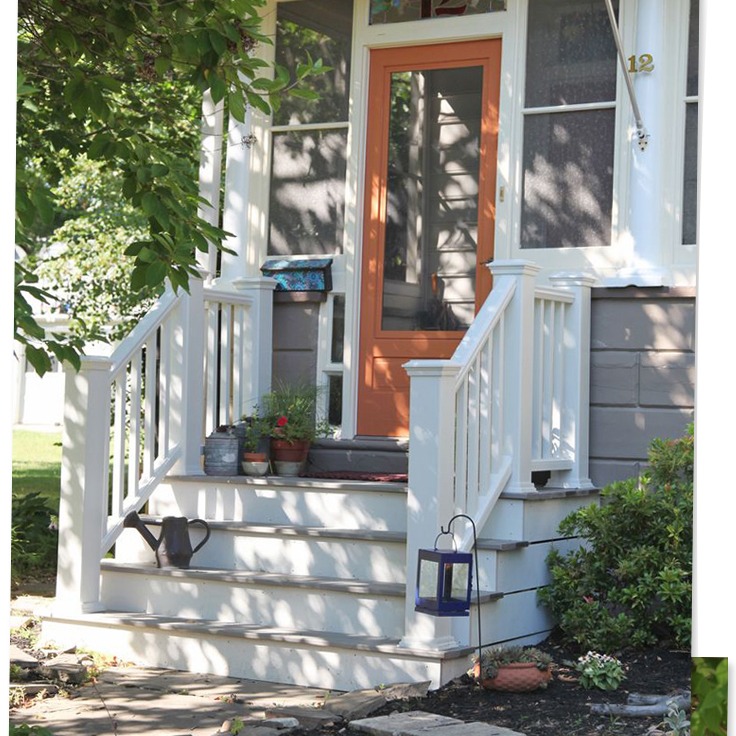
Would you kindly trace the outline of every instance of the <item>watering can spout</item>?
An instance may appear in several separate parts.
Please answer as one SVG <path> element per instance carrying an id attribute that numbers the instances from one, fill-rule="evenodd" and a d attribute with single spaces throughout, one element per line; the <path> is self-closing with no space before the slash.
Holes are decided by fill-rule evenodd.
<path id="1" fill-rule="evenodd" d="M 148 543 L 152 550 L 156 551 L 160 543 L 148 529 L 139 516 L 137 512 L 133 511 L 126 515 L 124 519 L 123 526 L 127 528 L 134 528 L 138 530 L 143 538 Z"/>

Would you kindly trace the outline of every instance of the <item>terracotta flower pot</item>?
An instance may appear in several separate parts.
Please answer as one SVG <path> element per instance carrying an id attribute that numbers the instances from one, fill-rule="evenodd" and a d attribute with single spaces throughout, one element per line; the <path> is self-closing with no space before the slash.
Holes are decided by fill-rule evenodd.
<path id="1" fill-rule="evenodd" d="M 271 439 L 271 459 L 275 461 L 296 462 L 301 462 L 306 460 L 311 443 L 306 440 L 298 440 L 293 442 L 289 442 L 285 440 Z"/>
<path id="2" fill-rule="evenodd" d="M 540 670 L 534 663 L 525 663 L 512 663 L 500 666 L 497 675 L 493 678 L 485 678 L 480 681 L 481 686 L 486 689 L 508 692 L 527 692 L 546 687 L 551 677 L 551 669 Z M 476 664 L 473 675 L 478 679 L 479 669 Z"/>

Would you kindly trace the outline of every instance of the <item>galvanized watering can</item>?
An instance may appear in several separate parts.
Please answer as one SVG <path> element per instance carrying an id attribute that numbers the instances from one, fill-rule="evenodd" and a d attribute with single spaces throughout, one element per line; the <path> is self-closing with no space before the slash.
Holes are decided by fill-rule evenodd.
<path id="1" fill-rule="evenodd" d="M 192 557 L 209 539 L 210 531 L 208 524 L 203 519 L 193 519 L 189 520 L 185 517 L 166 516 L 161 521 L 161 533 L 158 539 L 152 534 L 136 512 L 131 512 L 124 518 L 124 527 L 137 529 L 155 553 L 158 568 L 173 567 L 184 569 L 188 568 Z M 190 524 L 199 524 L 203 526 L 205 531 L 205 537 L 196 547 L 192 548 L 189 533 Z"/>

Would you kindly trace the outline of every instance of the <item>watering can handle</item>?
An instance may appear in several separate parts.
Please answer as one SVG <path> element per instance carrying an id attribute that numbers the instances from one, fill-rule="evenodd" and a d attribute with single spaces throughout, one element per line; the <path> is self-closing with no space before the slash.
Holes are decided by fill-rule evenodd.
<path id="1" fill-rule="evenodd" d="M 192 554 L 196 553 L 208 540 L 210 536 L 210 530 L 209 526 L 205 520 L 199 519 L 193 519 L 188 521 L 189 525 L 198 523 L 204 526 L 205 532 L 205 536 L 203 540 L 192 550 Z"/>

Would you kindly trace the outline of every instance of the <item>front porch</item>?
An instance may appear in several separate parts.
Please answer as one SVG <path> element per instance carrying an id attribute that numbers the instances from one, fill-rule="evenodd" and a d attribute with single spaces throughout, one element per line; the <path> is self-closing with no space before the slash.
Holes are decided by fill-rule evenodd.
<path id="1" fill-rule="evenodd" d="M 572 510 L 598 498 L 587 476 L 587 425 L 590 280 L 563 276 L 540 288 L 532 263 L 495 263 L 493 291 L 451 360 L 410 362 L 411 410 L 407 483 L 378 483 L 302 478 L 207 477 L 202 470 L 202 445 L 212 429 L 243 416 L 270 387 L 271 286 L 267 279 L 224 286 L 205 281 L 192 284 L 191 294 L 168 295 L 109 358 L 87 358 L 80 373 L 68 372 L 60 517 L 60 544 L 56 607 L 43 626 L 46 637 L 114 653 L 143 664 L 344 690 L 401 680 L 430 680 L 434 688 L 467 670 L 480 633 L 483 645 L 512 640 L 531 643 L 545 638 L 554 624 L 536 601 L 536 589 L 547 581 L 545 558 L 552 548 L 567 550 L 577 542 L 557 537 L 557 523 Z M 469 514 L 477 524 L 480 592 L 468 618 L 435 617 L 414 611 L 417 550 L 432 546 L 438 532 L 455 514 Z M 211 539 L 195 554 L 190 569 L 157 568 L 150 547 L 122 522 L 131 511 L 141 511 L 156 537 L 162 516 L 202 518 L 210 525 Z M 469 529 L 454 529 L 460 550 L 473 548 Z M 550 478 L 543 488 L 534 484 L 539 472 Z"/>

